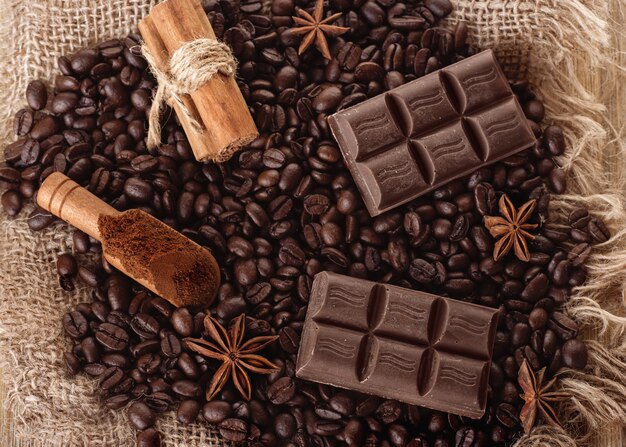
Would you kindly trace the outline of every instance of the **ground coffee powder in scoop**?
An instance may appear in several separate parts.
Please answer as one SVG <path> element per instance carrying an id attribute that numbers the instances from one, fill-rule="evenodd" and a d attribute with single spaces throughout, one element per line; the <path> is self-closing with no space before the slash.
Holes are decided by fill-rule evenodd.
<path id="1" fill-rule="evenodd" d="M 101 216 L 98 222 L 99 229 L 102 235 L 104 252 L 110 257 L 115 258 L 134 278 L 140 278 L 153 283 L 158 293 L 177 306 L 206 306 L 213 300 L 220 281 L 219 268 L 215 260 L 208 251 L 157 219 L 140 210 L 129 210 L 118 216 Z"/>

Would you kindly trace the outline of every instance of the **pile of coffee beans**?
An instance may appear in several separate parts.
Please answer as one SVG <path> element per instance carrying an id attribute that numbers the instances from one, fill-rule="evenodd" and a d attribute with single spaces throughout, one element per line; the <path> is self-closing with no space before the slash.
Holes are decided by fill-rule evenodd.
<path id="1" fill-rule="evenodd" d="M 560 310 L 573 287 L 584 284 L 591 245 L 610 238 L 605 225 L 582 208 L 571 213 L 568 227 L 549 227 L 549 196 L 565 192 L 565 174 L 552 159 L 565 151 L 561 128 L 541 125 L 545 110 L 523 81 L 511 84 L 539 141 L 535 147 L 453 182 L 424 197 L 375 218 L 368 215 L 326 123 L 326 116 L 477 52 L 466 43 L 467 29 L 461 22 L 453 32 L 436 26 L 453 9 L 449 0 L 424 0 L 419 2 L 330 0 L 325 9 L 343 14 L 335 23 L 351 31 L 329 42 L 333 58 L 326 62 L 313 48 L 298 56 L 299 38 L 291 32 L 296 7 L 313 8 L 313 0 L 273 0 L 270 16 L 263 15 L 260 0 L 202 2 L 218 37 L 230 44 L 239 62 L 238 81 L 262 136 L 223 165 L 196 163 L 185 135 L 171 112 L 163 125 L 164 144 L 154 153 L 146 150 L 146 118 L 155 84 L 138 49 L 139 36 L 133 35 L 59 58 L 60 73 L 50 91 L 42 81 L 31 82 L 26 93 L 28 107 L 16 113 L 15 130 L 20 139 L 5 149 L 6 162 L 0 169 L 3 207 L 10 216 L 18 214 L 25 200 L 33 200 L 40 184 L 51 172 L 61 171 L 118 209 L 142 208 L 213 251 L 222 269 L 223 281 L 214 307 L 200 311 L 175 308 L 118 273 L 104 260 L 96 267 L 76 260 L 85 253 L 102 251 L 98 243 L 79 231 L 73 233 L 74 254 L 62 254 L 57 261 L 61 287 L 73 291 L 77 278 L 93 289 L 93 302 L 79 304 L 62 318 L 73 348 L 64 355 L 70 373 L 86 373 L 98 381 L 104 406 L 127 412 L 141 446 L 159 446 L 160 435 L 152 428 L 157 414 L 174 409 L 182 425 L 201 420 L 217 428 L 226 441 L 247 441 L 250 446 L 448 446 L 465 447 L 509 444 L 520 434 L 518 368 L 525 359 L 535 371 L 546 366 L 549 378 L 562 367 L 585 368 L 587 357 L 585 345 L 577 339 L 578 326 Z M 295 379 L 294 367 L 313 276 L 325 270 L 426 291 L 500 309 L 487 410 L 479 421 Z M 214 401 L 205 402 L 204 389 L 219 364 L 188 351 L 181 339 L 202 334 L 202 320 L 207 312 L 225 324 L 245 312 L 249 336 L 277 334 L 280 340 L 263 353 L 281 369 L 270 376 L 253 375 L 253 398 L 247 402 L 228 384 Z M 497 200 L 504 193 L 518 206 L 532 198 L 538 203 L 531 221 L 540 225 L 529 244 L 530 262 L 521 262 L 511 253 L 497 262 L 492 257 L 494 241 L 483 224 L 484 215 L 498 215 Z M 36 208 L 27 221 L 32 230 L 44 229 L 55 220 L 49 213 Z"/>

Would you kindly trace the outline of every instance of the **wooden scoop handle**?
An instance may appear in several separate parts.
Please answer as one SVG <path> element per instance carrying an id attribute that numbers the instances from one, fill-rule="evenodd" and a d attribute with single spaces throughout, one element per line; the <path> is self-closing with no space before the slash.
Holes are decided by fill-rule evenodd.
<path id="1" fill-rule="evenodd" d="M 49 175 L 42 184 L 37 194 L 37 202 L 39 206 L 98 240 L 102 240 L 98 225 L 98 220 L 101 215 L 117 216 L 121 213 L 63 174 L 56 172 Z"/>

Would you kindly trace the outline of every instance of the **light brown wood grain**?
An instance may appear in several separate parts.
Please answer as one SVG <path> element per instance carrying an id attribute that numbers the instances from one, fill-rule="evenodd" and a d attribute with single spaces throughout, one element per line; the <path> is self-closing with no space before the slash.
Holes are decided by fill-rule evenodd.
<path id="1" fill-rule="evenodd" d="M 39 206 L 68 223 L 100 241 L 102 240 L 98 224 L 98 220 L 102 215 L 117 216 L 121 213 L 66 176 L 59 172 L 55 172 L 48 176 L 38 191 L 37 202 Z"/>

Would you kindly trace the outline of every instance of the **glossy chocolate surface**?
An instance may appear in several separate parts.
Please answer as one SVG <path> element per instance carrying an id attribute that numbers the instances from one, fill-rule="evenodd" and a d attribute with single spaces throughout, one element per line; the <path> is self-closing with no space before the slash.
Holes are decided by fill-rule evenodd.
<path id="1" fill-rule="evenodd" d="M 315 276 L 300 347 L 296 371 L 297 377 L 474 418 L 480 418 L 485 410 L 490 366 L 497 323 L 497 310 L 390 285 L 377 283 L 323 271 Z"/>
<path id="2" fill-rule="evenodd" d="M 534 145 L 536 140 L 522 110 L 492 52 L 488 50 L 473 56 L 337 113 L 329 117 L 329 124 L 370 213 L 374 216 L 407 202 L 444 184 Z"/>

